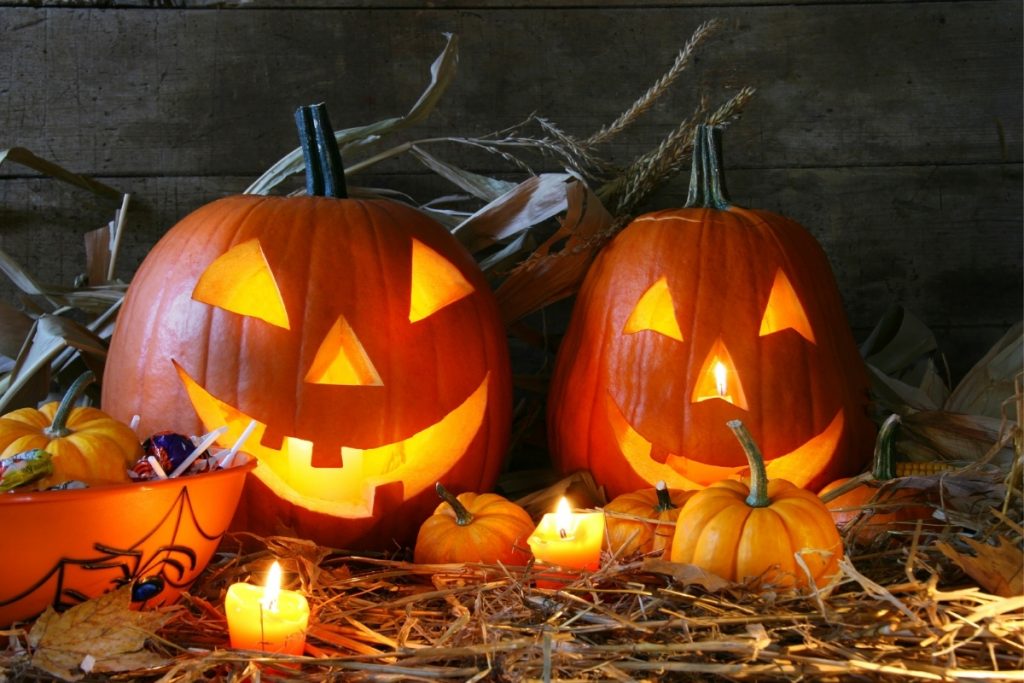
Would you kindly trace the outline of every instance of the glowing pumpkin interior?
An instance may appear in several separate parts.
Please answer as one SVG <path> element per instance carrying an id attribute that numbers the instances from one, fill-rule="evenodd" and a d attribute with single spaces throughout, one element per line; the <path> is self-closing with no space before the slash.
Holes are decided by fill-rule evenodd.
<path id="1" fill-rule="evenodd" d="M 234 444 L 251 424 L 255 424 L 243 447 L 260 462 L 254 474 L 280 498 L 311 510 L 342 518 L 373 517 L 378 488 L 385 488 L 393 495 L 399 487 L 401 499 L 409 499 L 439 481 L 466 452 L 484 422 L 491 374 L 485 374 L 477 387 L 436 422 L 397 441 L 365 447 L 341 445 L 336 452 L 317 455 L 312 441 L 289 435 L 270 437 L 267 424 L 209 393 L 177 360 L 173 364 L 194 408 L 207 430 L 227 425 L 227 432 L 219 439 L 222 445 Z M 253 238 L 235 245 L 212 262 L 199 277 L 191 299 L 286 330 L 290 329 L 289 318 L 280 287 L 258 238 Z M 386 391 L 382 377 L 357 332 L 343 315 L 338 315 L 318 346 L 302 379 L 308 384 L 361 387 L 368 391 Z M 413 237 L 412 241 L 408 323 L 417 324 L 476 291 L 448 259 Z"/>
<path id="2" fill-rule="evenodd" d="M 665 480 L 670 487 L 696 488 L 744 471 L 743 462 L 728 466 L 709 465 L 711 454 L 681 452 L 660 445 L 655 436 L 647 437 L 629 421 L 613 395 L 609 394 L 607 402 L 608 419 L 617 444 L 624 457 L 645 480 L 652 481 Z M 692 404 L 720 401 L 743 413 L 751 409 L 744 386 L 747 382 L 720 334 L 704 353 L 700 369 L 693 377 L 689 400 Z M 622 328 L 622 335 L 658 334 L 682 345 L 687 342 L 667 276 L 661 275 L 641 295 Z M 778 267 L 760 318 L 758 337 L 765 337 L 790 331 L 812 345 L 816 344 L 814 333 L 803 305 L 785 272 Z M 796 472 L 811 458 L 824 458 L 834 451 L 843 432 L 843 415 L 840 407 L 826 427 L 786 453 L 776 453 L 767 466 L 772 477 L 800 479 Z"/>

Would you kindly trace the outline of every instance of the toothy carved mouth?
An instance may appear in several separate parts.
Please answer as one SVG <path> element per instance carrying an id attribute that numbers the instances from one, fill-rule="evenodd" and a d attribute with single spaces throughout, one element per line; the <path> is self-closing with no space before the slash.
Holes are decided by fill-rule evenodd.
<path id="1" fill-rule="evenodd" d="M 614 400 L 609 396 L 606 401 L 609 420 L 619 448 L 625 459 L 644 480 L 651 482 L 664 480 L 669 488 L 690 489 L 701 488 L 715 481 L 734 477 L 745 471 L 747 467 L 724 467 L 706 464 L 699 459 L 670 453 L 662 464 L 651 457 L 653 444 L 632 427 Z M 795 449 L 765 463 L 769 478 L 785 478 L 799 486 L 806 485 L 808 462 L 824 462 L 836 449 L 843 432 L 844 418 L 841 408 L 824 429 Z"/>
<path id="2" fill-rule="evenodd" d="M 401 441 L 364 449 L 341 446 L 341 468 L 311 468 L 312 442 L 286 435 L 280 449 L 269 448 L 260 443 L 268 426 L 211 395 L 179 365 L 173 362 L 197 414 L 208 431 L 227 425 L 228 429 L 218 440 L 219 446 L 228 447 L 237 441 L 251 422 L 256 421 L 255 429 L 245 443 L 244 450 L 255 457 L 259 463 L 252 473 L 283 499 L 310 508 L 312 500 L 317 502 L 316 510 L 336 517 L 359 518 L 373 515 L 375 492 L 378 486 L 404 486 L 401 497 L 408 499 L 439 481 L 465 453 L 481 428 L 486 410 L 490 375 L 486 374 L 478 387 L 460 404 L 437 422 Z M 439 442 L 445 445 L 443 455 L 436 452 Z"/>

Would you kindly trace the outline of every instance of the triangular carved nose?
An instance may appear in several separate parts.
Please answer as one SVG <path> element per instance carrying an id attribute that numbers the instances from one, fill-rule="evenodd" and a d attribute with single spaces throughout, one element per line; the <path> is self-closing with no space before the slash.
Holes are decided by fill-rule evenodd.
<path id="1" fill-rule="evenodd" d="M 692 398 L 693 403 L 714 399 L 724 400 L 744 410 L 748 409 L 747 403 L 740 375 L 722 339 L 718 338 L 711 348 L 695 380 Z"/>
<path id="2" fill-rule="evenodd" d="M 381 378 L 361 343 L 344 316 L 340 316 L 327 334 L 320 346 L 305 380 L 311 383 L 356 386 L 382 386 Z"/>

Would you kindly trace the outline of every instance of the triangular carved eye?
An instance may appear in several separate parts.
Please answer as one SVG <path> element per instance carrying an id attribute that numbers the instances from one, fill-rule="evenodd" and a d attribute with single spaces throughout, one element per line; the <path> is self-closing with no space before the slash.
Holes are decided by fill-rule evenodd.
<path id="1" fill-rule="evenodd" d="M 641 296 L 626 322 L 623 330 L 623 334 L 631 334 L 646 330 L 650 330 L 679 341 L 683 341 L 683 336 L 676 318 L 673 300 L 668 287 L 667 278 L 663 276 Z"/>
<path id="2" fill-rule="evenodd" d="M 475 289 L 451 262 L 438 253 L 417 240 L 413 239 L 409 320 L 411 324 L 427 317 L 448 305 L 471 294 Z"/>
<path id="3" fill-rule="evenodd" d="M 353 386 L 382 386 L 381 378 L 360 341 L 345 318 L 341 315 L 330 329 L 320 346 L 305 379 L 308 383 Z"/>
<path id="4" fill-rule="evenodd" d="M 289 329 L 289 320 L 279 288 L 258 240 L 254 238 L 233 247 L 212 262 L 200 277 L 192 293 L 192 299 L 239 314 L 256 318 L 285 329 Z"/>
<path id="5" fill-rule="evenodd" d="M 804 309 L 791 283 L 782 270 L 778 269 L 760 326 L 760 337 L 787 329 L 792 329 L 802 336 L 811 343 L 815 343 L 814 335 Z"/>

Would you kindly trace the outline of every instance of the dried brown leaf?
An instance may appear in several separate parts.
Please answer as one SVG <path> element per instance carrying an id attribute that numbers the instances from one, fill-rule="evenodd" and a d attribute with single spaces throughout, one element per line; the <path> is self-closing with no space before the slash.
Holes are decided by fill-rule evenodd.
<path id="1" fill-rule="evenodd" d="M 131 588 L 126 586 L 75 606 L 60 615 L 50 608 L 38 619 L 29 633 L 28 642 L 33 651 L 32 664 L 40 670 L 66 681 L 80 680 L 87 672 L 106 673 L 136 670 L 163 665 L 170 659 L 145 648 L 147 640 L 175 614 L 176 608 L 140 611 L 131 609 Z"/>
<path id="2" fill-rule="evenodd" d="M 931 454 L 933 460 L 976 461 L 988 455 L 1001 436 L 1002 420 L 982 415 L 969 415 L 944 411 L 929 410 L 903 414 L 899 442 L 899 450 L 907 455 L 909 459 L 923 460 L 920 456 L 912 457 L 916 451 Z M 1000 460 L 1013 456 L 1009 448 Z"/>
<path id="3" fill-rule="evenodd" d="M 727 588 L 731 585 L 729 581 L 715 574 L 709 572 L 695 565 L 668 561 L 654 558 L 646 558 L 641 566 L 643 571 L 671 576 L 678 583 L 685 586 L 695 585 L 701 587 L 710 592 L 716 592 Z"/>
<path id="4" fill-rule="evenodd" d="M 1014 544 L 1000 535 L 997 540 L 999 545 L 990 545 L 965 537 L 960 537 L 972 550 L 973 554 L 958 551 L 948 543 L 938 540 L 936 545 L 947 557 L 958 565 L 986 591 L 1004 597 L 1024 596 L 1024 554 L 1019 544 Z"/>
<path id="5" fill-rule="evenodd" d="M 500 311 L 506 324 L 513 322 L 571 294 L 578 288 L 596 254 L 613 230 L 614 220 L 597 197 L 583 181 L 573 180 L 567 188 L 568 207 L 557 231 L 535 250 L 531 256 L 511 273 L 496 291 Z M 559 252 L 552 252 L 552 247 L 564 242 Z"/>
<path id="6" fill-rule="evenodd" d="M 500 240 L 512 237 L 565 211 L 568 205 L 567 184 L 573 176 L 565 173 L 552 173 L 530 177 L 502 196 L 486 205 L 464 221 L 453 232 L 470 252 L 476 252 Z"/>

